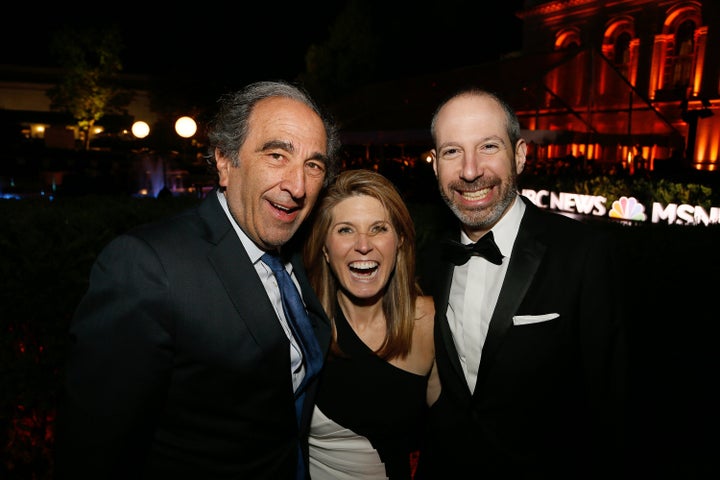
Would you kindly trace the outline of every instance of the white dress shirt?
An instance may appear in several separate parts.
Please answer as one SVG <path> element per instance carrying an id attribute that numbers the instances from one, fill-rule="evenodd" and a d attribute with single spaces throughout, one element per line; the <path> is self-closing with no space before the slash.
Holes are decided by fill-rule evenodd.
<path id="1" fill-rule="evenodd" d="M 473 255 L 466 264 L 454 268 L 447 312 L 448 321 L 459 357 L 470 391 L 474 392 L 483 347 L 489 325 L 502 285 L 510 259 L 511 253 L 525 208 L 524 204 L 517 196 L 510 209 L 492 229 L 495 241 L 504 257 L 501 265 L 496 265 L 481 257 Z M 473 243 L 465 233 L 461 232 L 461 243 L 466 244 Z"/>

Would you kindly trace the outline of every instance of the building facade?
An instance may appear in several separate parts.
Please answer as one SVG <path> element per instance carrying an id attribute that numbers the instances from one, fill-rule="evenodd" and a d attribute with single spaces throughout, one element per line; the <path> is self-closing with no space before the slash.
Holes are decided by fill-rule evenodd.
<path id="1" fill-rule="evenodd" d="M 720 55 L 720 3 L 716 0 L 569 0 L 537 1 L 527 0 L 517 15 L 522 21 L 522 49 L 492 62 L 365 87 L 334 105 L 336 117 L 344 120 L 345 144 L 373 148 L 401 145 L 419 150 L 430 148 L 429 121 L 436 105 L 457 88 L 470 85 L 481 86 L 502 94 L 517 111 L 525 137 L 530 144 L 531 167 L 550 168 L 559 163 L 572 163 L 584 168 L 612 172 L 622 169 L 629 172 L 687 169 L 714 171 L 720 169 Z"/>
<path id="2" fill-rule="evenodd" d="M 75 143 L 82 141 L 82 133 L 78 128 L 74 119 L 68 114 L 51 110 L 51 101 L 47 94 L 48 90 L 59 83 L 63 74 L 62 69 L 54 68 L 0 65 L 0 122 L 5 136 L 12 137 L 41 141 L 49 147 L 66 148 L 75 148 Z M 151 80 L 145 76 L 122 74 L 119 79 L 123 86 L 133 93 L 131 102 L 123 114 L 108 114 L 99 121 L 90 135 L 99 136 L 105 134 L 131 136 L 130 128 L 135 120 L 142 120 L 150 124 L 156 121 L 158 116 L 151 108 L 149 94 L 145 86 Z"/>
<path id="3" fill-rule="evenodd" d="M 653 1 L 649 0 L 559 0 L 547 2 L 529 1 L 518 15 L 523 21 L 523 56 L 554 55 L 555 62 L 543 71 L 536 82 L 527 82 L 514 98 L 525 129 L 557 132 L 554 138 L 564 140 L 540 146 L 537 153 L 547 157 L 574 155 L 605 164 L 617 161 L 630 170 L 688 167 L 700 170 L 718 170 L 720 143 L 720 47 L 720 3 L 712 0 Z"/>

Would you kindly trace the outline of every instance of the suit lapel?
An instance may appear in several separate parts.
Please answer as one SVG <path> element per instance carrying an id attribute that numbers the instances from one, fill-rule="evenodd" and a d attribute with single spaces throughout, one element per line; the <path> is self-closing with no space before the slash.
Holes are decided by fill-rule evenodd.
<path id="1" fill-rule="evenodd" d="M 540 227 L 537 221 L 537 213 L 532 206 L 527 205 L 514 246 L 507 272 L 494 310 L 492 315 L 482 353 L 478 374 L 478 385 L 486 373 L 495 356 L 504 336 L 512 325 L 512 318 L 524 299 L 529 287 L 533 280 L 547 248 L 546 244 L 539 240 L 537 234 Z"/>
<path id="2" fill-rule="evenodd" d="M 207 256 L 224 285 L 228 295 L 243 319 L 250 333 L 259 345 L 267 345 L 276 342 L 279 337 L 285 338 L 285 335 L 279 322 L 268 321 L 268 318 L 275 318 L 276 314 L 260 280 L 240 240 L 235 233 L 216 196 L 212 192 L 199 208 L 200 215 L 206 220 L 208 228 L 208 241 L 216 245 Z M 248 298 L 255 299 L 265 298 L 267 301 L 247 301 Z"/>
<path id="3" fill-rule="evenodd" d="M 454 268 L 452 263 L 442 260 L 442 254 L 439 241 L 431 254 L 436 263 L 433 270 L 434 298 L 438 306 L 443 306 L 436 309 L 435 332 L 436 341 L 439 340 L 447 353 L 446 357 L 453 371 L 455 380 L 451 385 L 447 378 L 443 378 L 443 388 L 449 388 L 454 387 L 462 389 L 468 397 L 471 393 L 468 387 L 447 317 L 447 310 Z"/>
<path id="4" fill-rule="evenodd" d="M 441 305 L 445 306 L 440 313 L 442 319 L 438 324 L 438 328 L 445 350 L 448 352 L 449 362 L 455 375 L 459 383 L 468 394 L 470 393 L 459 357 L 448 321 L 447 316 L 447 308 L 449 295 L 450 285 L 452 278 L 453 265 L 448 263 L 446 276 L 447 280 L 447 284 L 442 293 L 442 300 Z"/>

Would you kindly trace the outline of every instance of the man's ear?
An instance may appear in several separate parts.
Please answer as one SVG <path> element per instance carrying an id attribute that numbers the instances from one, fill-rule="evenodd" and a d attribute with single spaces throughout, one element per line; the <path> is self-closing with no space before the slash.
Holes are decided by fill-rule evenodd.
<path id="1" fill-rule="evenodd" d="M 231 167 L 231 160 L 222 154 L 219 148 L 215 148 L 215 152 L 216 166 L 218 173 L 219 185 L 223 187 L 227 187 L 228 183 L 229 174 L 229 170 Z"/>
<path id="2" fill-rule="evenodd" d="M 434 148 L 430 150 L 430 154 L 432 163 L 433 170 L 436 177 L 437 177 L 438 173 L 437 168 L 437 155 L 436 148 L 435 150 Z"/>
<path id="3" fill-rule="evenodd" d="M 519 174 L 523 171 L 526 162 L 527 148 L 527 144 L 524 139 L 519 139 L 516 145 L 515 150 L 515 159 L 516 173 Z"/>

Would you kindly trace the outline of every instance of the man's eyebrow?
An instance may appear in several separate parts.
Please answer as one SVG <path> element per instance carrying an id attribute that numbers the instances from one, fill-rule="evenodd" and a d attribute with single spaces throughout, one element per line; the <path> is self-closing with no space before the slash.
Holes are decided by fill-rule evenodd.
<path id="1" fill-rule="evenodd" d="M 477 143 L 485 143 L 491 141 L 497 141 L 507 147 L 507 143 L 503 137 L 504 136 L 492 134 L 479 139 Z M 462 148 L 461 146 L 461 142 L 454 140 L 440 144 L 435 149 L 440 149 L 448 147 L 458 147 Z"/>
<path id="2" fill-rule="evenodd" d="M 290 142 L 279 140 L 270 140 L 262 145 L 261 151 L 273 149 L 281 149 L 291 153 L 294 152 L 295 148 L 293 144 Z"/>
<path id="3" fill-rule="evenodd" d="M 320 152 L 316 152 L 310 156 L 310 160 L 311 159 L 323 162 L 323 163 L 328 164 L 328 157 L 327 155 Z"/>
<path id="4" fill-rule="evenodd" d="M 506 143 L 503 137 L 504 136 L 492 134 L 484 137 L 479 140 L 484 143 L 484 142 L 493 141 L 493 140 L 498 141 L 503 144 L 505 144 Z"/>
<path id="5" fill-rule="evenodd" d="M 294 143 L 281 140 L 271 140 L 264 143 L 260 151 L 270 150 L 277 149 L 281 149 L 290 153 L 294 153 L 295 151 Z M 321 161 L 326 164 L 328 163 L 328 156 L 321 152 L 315 152 L 308 158 L 315 160 Z"/>

